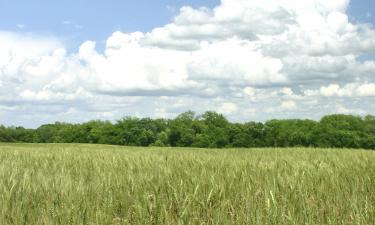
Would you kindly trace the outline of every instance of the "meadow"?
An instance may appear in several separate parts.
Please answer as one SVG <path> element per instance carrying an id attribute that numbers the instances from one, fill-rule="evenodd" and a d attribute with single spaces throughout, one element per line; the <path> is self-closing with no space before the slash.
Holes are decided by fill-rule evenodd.
<path id="1" fill-rule="evenodd" d="M 91 224 L 104 225 L 117 224 L 247 224 L 359 224 L 375 224 L 375 151 L 340 149 L 309 149 L 305 148 L 255 149 L 213 149 L 138 147 L 129 147 L 98 145 L 66 144 L 0 144 L 0 224 L 47 224 Z"/>

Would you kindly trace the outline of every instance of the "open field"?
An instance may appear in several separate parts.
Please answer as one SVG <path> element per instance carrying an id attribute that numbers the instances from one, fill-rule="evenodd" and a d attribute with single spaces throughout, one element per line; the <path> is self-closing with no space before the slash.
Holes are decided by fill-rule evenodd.
<path id="1" fill-rule="evenodd" d="M 16 144 L 0 144 L 0 224 L 96 224 L 100 225 L 113 224 L 299 224 L 375 224 L 375 151 L 319 149 L 226 149 L 222 150 L 118 147 L 98 145 L 78 145 L 52 144 L 48 145 Z"/>

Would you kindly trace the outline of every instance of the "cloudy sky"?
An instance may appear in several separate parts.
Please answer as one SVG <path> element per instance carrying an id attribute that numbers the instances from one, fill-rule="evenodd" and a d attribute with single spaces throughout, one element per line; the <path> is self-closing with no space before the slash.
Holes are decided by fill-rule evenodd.
<path id="1" fill-rule="evenodd" d="M 148 1 L 112 0 L 107 1 L 79 0 L 51 1 L 43 0 L 0 0 L 0 124 L 33 127 L 56 121 L 81 122 L 93 119 L 115 120 L 124 116 L 153 117 L 173 117 L 182 112 L 192 110 L 200 113 L 211 109 L 224 114 L 232 121 L 263 121 L 274 118 L 307 118 L 318 119 L 323 115 L 337 113 L 365 115 L 375 113 L 375 1 L 371 0 L 171 0 Z"/>

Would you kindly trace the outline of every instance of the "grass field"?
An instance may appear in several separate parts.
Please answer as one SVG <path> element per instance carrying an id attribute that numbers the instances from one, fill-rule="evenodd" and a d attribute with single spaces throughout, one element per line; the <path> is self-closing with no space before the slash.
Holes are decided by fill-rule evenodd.
<path id="1" fill-rule="evenodd" d="M 0 144 L 0 224 L 96 224 L 100 225 L 115 224 L 265 224 L 375 224 L 375 151 L 318 149 L 237 149 L 227 150 L 139 148 L 92 145 L 62 145 Z"/>

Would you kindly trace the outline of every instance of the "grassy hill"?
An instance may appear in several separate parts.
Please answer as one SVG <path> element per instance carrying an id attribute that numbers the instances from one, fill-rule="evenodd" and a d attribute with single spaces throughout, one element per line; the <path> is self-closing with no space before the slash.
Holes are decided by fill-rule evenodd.
<path id="1" fill-rule="evenodd" d="M 215 150 L 180 148 L 149 148 L 119 147 L 99 145 L 35 144 L 0 144 L 0 224 L 159 224 L 375 224 L 375 152 L 358 150 L 310 149 L 297 148 L 291 149 L 235 149 Z"/>

